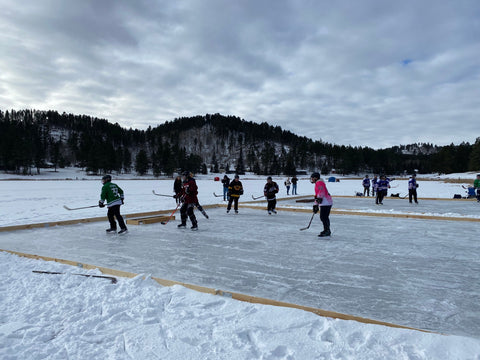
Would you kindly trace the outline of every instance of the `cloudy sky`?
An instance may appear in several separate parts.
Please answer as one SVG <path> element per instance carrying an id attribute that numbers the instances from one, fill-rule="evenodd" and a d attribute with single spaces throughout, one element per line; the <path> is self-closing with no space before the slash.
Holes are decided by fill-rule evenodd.
<path id="1" fill-rule="evenodd" d="M 248 121 L 278 125 L 299 135 L 338 144 L 378 148 L 420 142 L 442 145 L 466 141 L 473 143 L 480 133 L 480 0 L 408 0 L 404 1 L 342 0 L 200 0 L 170 1 L 138 0 L 132 1 L 98 0 L 67 1 L 63 0 L 0 0 L 0 109 L 38 109 L 96 116 L 129 127 L 144 129 L 178 117 L 218 113 L 237 116 Z"/>

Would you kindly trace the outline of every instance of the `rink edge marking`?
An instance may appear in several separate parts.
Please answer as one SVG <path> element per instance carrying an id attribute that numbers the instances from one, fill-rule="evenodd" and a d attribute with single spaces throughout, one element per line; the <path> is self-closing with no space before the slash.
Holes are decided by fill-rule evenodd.
<path id="1" fill-rule="evenodd" d="M 342 215 L 363 216 L 380 217 L 405 218 L 431 220 L 459 221 L 474 222 L 480 222 L 480 218 L 459 217 L 441 216 L 431 215 L 411 214 L 379 213 L 356 211 L 354 210 L 332 209 L 331 214 Z M 276 207 L 276 210 L 284 211 L 312 213 L 312 209 L 300 208 L 292 208 Z M 244 204 L 239 204 L 239 208 L 248 208 L 258 210 L 267 210 L 260 206 L 248 205 Z"/>
<path id="2" fill-rule="evenodd" d="M 179 285 L 192 290 L 203 293 L 227 297 L 239 301 L 257 304 L 297 309 L 313 313 L 319 316 L 324 317 L 345 320 L 355 321 L 360 323 L 383 326 L 429 333 L 440 334 L 436 332 L 427 330 L 410 327 L 352 315 L 329 311 L 316 308 L 259 297 L 234 292 L 230 292 L 181 282 L 154 277 L 150 277 L 162 286 L 170 286 Z M 77 267 L 88 270 L 97 269 L 104 274 L 109 275 L 128 278 L 133 278 L 139 276 L 139 274 L 103 267 L 93 265 L 74 261 L 31 254 L 8 250 L 0 249 L 0 251 L 23 257 L 37 260 L 52 261 L 63 264 Z"/>
<path id="3" fill-rule="evenodd" d="M 12 231 L 39 228 L 46 228 L 55 226 L 74 225 L 82 223 L 90 223 L 95 222 L 106 221 L 109 219 L 105 216 L 100 217 L 84 218 L 78 219 L 66 220 L 50 222 L 36 223 L 29 224 L 15 225 L 0 227 L 0 232 Z M 122 215 L 126 220 L 138 218 L 142 217 L 157 216 L 162 216 L 164 215 L 169 216 L 173 209 L 169 209 L 165 210 L 161 210 L 157 211 L 134 213 Z M 220 206 L 219 204 L 212 204 L 208 205 L 204 205 L 203 208 L 206 209 L 212 208 L 216 208 Z"/>

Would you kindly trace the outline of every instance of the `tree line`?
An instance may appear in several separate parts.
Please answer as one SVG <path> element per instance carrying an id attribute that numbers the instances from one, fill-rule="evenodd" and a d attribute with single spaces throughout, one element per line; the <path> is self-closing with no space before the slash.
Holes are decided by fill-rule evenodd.
<path id="1" fill-rule="evenodd" d="M 438 146 L 431 144 L 400 145 L 384 149 L 376 149 L 332 144 L 299 136 L 266 123 L 259 124 L 236 117 L 217 114 L 179 118 L 145 130 L 123 128 L 117 123 L 113 124 L 106 120 L 88 116 L 37 110 L 11 111 L 0 111 L 0 170 L 22 174 L 30 174 L 47 166 L 56 167 L 75 166 L 83 168 L 90 173 L 128 173 L 135 172 L 141 175 L 151 171 L 156 176 L 187 170 L 205 173 L 222 171 L 243 173 L 248 170 L 258 174 L 295 174 L 300 168 L 309 171 L 316 170 L 326 174 L 335 169 L 337 173 L 356 174 L 365 172 L 393 174 L 410 173 L 416 170 L 421 173 L 447 173 L 480 170 L 480 137 L 474 144 L 462 143 L 458 145 Z"/>

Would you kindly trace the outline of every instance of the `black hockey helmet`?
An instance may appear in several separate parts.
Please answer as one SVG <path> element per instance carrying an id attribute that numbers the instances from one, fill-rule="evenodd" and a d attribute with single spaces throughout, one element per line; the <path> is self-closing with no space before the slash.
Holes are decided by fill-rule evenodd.
<path id="1" fill-rule="evenodd" d="M 237 173 L 234 178 L 237 179 L 239 179 L 239 175 Z"/>
<path id="2" fill-rule="evenodd" d="M 311 176 L 311 178 L 321 179 L 320 178 L 320 174 L 317 172 L 313 172 Z"/>
<path id="3" fill-rule="evenodd" d="M 111 179 L 111 175 L 104 175 L 102 178 L 102 183 L 111 182 L 112 178 Z"/>
<path id="4" fill-rule="evenodd" d="M 272 178 L 273 177 L 269 176 L 267 177 L 267 181 L 270 180 L 272 180 Z"/>

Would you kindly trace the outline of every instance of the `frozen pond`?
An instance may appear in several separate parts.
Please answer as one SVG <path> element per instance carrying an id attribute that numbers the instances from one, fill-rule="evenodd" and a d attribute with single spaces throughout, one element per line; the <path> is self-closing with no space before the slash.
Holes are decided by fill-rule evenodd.
<path id="1" fill-rule="evenodd" d="M 196 232 L 177 229 L 178 220 L 165 225 L 157 224 L 136 226 L 130 225 L 130 233 L 125 236 L 108 235 L 104 233 L 106 222 L 0 233 L 0 248 L 72 260 L 220 289 L 233 291 L 346 313 L 444 333 L 480 337 L 480 267 L 478 234 L 480 230 L 480 223 L 335 215 L 331 215 L 333 234 L 331 239 L 320 239 L 316 236 L 322 228 L 317 217 L 308 231 L 298 231 L 310 220 L 310 213 L 283 211 L 275 216 L 267 216 L 265 211 L 243 208 L 238 215 L 225 213 L 225 208 L 207 209 L 210 216 L 208 221 L 197 212 L 200 230 Z M 359 204 L 357 199 L 344 199 L 346 207 L 351 208 Z"/>

